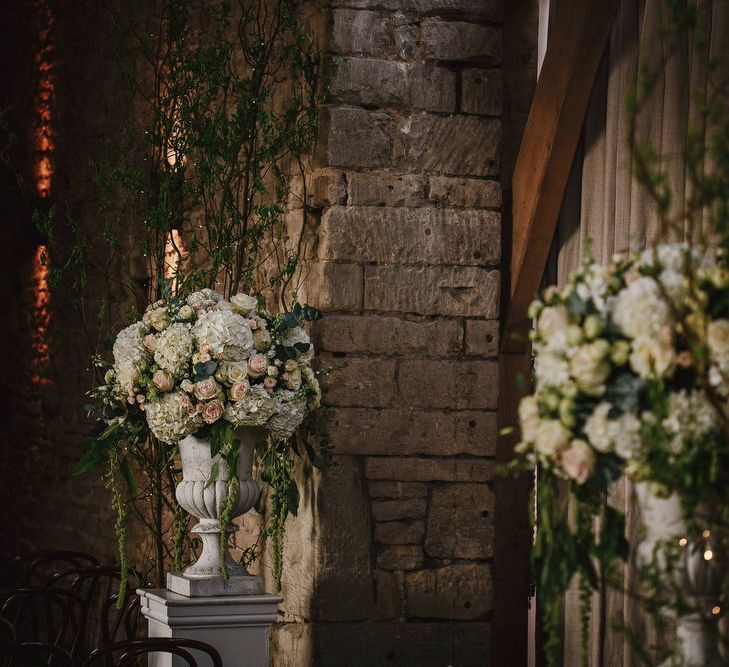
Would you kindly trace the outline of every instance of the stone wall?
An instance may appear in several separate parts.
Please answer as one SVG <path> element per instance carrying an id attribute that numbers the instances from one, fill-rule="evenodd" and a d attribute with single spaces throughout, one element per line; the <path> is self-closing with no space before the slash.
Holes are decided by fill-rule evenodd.
<path id="1" fill-rule="evenodd" d="M 327 312 L 314 331 L 323 366 L 336 370 L 325 377 L 325 431 L 334 447 L 336 467 L 316 476 L 309 517 L 290 522 L 293 532 L 305 522 L 318 551 L 310 572 L 295 574 L 301 547 L 294 544 L 284 590 L 283 622 L 275 633 L 279 656 L 288 654 L 286 664 L 300 664 L 291 647 L 318 665 L 487 665 L 492 604 L 493 496 L 491 485 L 496 437 L 498 319 L 500 284 L 501 187 L 500 182 L 502 71 L 501 3 L 484 0 L 334 0 L 329 8 L 325 47 L 337 64 L 311 176 L 317 243 L 305 296 Z"/>

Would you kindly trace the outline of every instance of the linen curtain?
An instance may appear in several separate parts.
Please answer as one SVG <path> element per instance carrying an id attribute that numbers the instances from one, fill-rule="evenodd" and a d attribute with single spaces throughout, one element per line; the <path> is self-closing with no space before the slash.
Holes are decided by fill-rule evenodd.
<path id="1" fill-rule="evenodd" d="M 635 122 L 635 140 L 648 140 L 665 157 L 662 168 L 672 188 L 674 212 L 681 207 L 690 188 L 683 157 L 688 129 L 706 133 L 697 92 L 709 90 L 709 61 L 729 61 L 729 0 L 686 0 L 698 13 L 697 27 L 670 50 L 664 30 L 669 14 L 664 0 L 622 0 L 613 29 L 593 91 L 582 134 L 581 146 L 574 164 L 557 229 L 549 275 L 561 285 L 584 258 L 586 242 L 590 243 L 592 256 L 599 261 L 607 261 L 613 253 L 642 249 L 660 238 L 659 222 L 649 197 L 632 176 L 632 147 L 628 145 L 630 125 L 625 103 L 626 97 L 634 88 L 640 67 L 665 62 L 657 81 Z M 609 590 L 604 598 L 593 597 L 589 665 L 641 665 L 620 627 L 634 627 L 639 610 L 636 603 L 620 592 Z M 564 665 L 580 665 L 580 612 L 577 591 L 570 591 L 565 598 Z M 610 502 L 626 512 L 628 540 L 639 538 L 637 510 L 633 506 L 631 490 L 626 482 L 617 483 Z M 625 589 L 629 588 L 635 569 L 630 563 L 621 571 Z M 674 230 L 660 240 L 681 241 L 682 230 Z"/>

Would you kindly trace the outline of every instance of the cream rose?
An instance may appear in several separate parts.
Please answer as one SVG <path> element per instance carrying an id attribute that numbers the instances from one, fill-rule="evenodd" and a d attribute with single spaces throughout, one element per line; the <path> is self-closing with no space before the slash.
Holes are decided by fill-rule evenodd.
<path id="1" fill-rule="evenodd" d="M 250 383 L 246 380 L 242 380 L 237 382 L 236 382 L 229 388 L 228 392 L 229 398 L 233 401 L 237 401 L 241 400 L 245 397 L 248 392 L 250 388 Z"/>
<path id="2" fill-rule="evenodd" d="M 153 374 L 152 381 L 156 388 L 163 392 L 170 392 L 174 386 L 174 380 L 171 374 L 161 369 L 157 369 Z"/>
<path id="3" fill-rule="evenodd" d="M 267 329 L 263 328 L 257 328 L 253 333 L 253 343 L 256 350 L 263 351 L 267 350 L 271 344 L 271 336 Z"/>
<path id="4" fill-rule="evenodd" d="M 257 300 L 255 297 L 242 293 L 238 293 L 229 299 L 234 311 L 247 316 L 257 307 Z"/>
<path id="5" fill-rule="evenodd" d="M 153 353 L 157 348 L 157 341 L 156 337 L 152 334 L 148 334 L 141 340 L 144 346 L 149 352 Z"/>
<path id="6" fill-rule="evenodd" d="M 552 307 L 546 307 L 542 310 L 538 320 L 537 330 L 542 339 L 548 343 L 552 342 L 558 335 L 564 335 L 566 330 L 570 323 L 569 315 L 566 309 L 562 306 L 554 306 Z"/>
<path id="7" fill-rule="evenodd" d="M 584 484 L 592 475 L 595 469 L 596 457 L 594 451 L 584 440 L 576 439 L 571 442 L 569 447 L 562 452 L 561 457 L 561 466 L 567 477 L 574 480 L 579 484 Z"/>
<path id="8" fill-rule="evenodd" d="M 179 310 L 178 317 L 183 320 L 188 320 L 192 318 L 194 314 L 194 311 L 192 307 L 188 305 L 183 305 Z"/>
<path id="9" fill-rule="evenodd" d="M 164 331 L 170 323 L 169 315 L 165 306 L 160 306 L 149 310 L 148 308 L 143 317 L 144 324 L 158 331 Z"/>
<path id="10" fill-rule="evenodd" d="M 659 337 L 639 337 L 633 341 L 633 349 L 630 356 L 630 366 L 641 378 L 668 377 L 672 374 L 676 364 L 676 356 L 674 346 Z"/>
<path id="11" fill-rule="evenodd" d="M 214 378 L 210 377 L 195 383 L 194 394 L 198 400 L 203 401 L 212 399 L 219 393 L 219 387 Z"/>
<path id="12" fill-rule="evenodd" d="M 580 347 L 570 361 L 570 373 L 582 388 L 595 388 L 601 386 L 610 374 L 611 369 L 606 357 L 609 351 L 609 346 L 605 341 L 600 340 Z"/>
<path id="13" fill-rule="evenodd" d="M 256 378 L 260 377 L 266 373 L 268 365 L 267 358 L 261 354 L 252 354 L 248 361 L 248 372 L 251 377 Z"/>
<path id="14" fill-rule="evenodd" d="M 194 385 L 189 379 L 185 379 L 181 382 L 181 386 L 180 384 L 182 390 L 188 393 L 192 393 L 194 390 Z"/>
<path id="15" fill-rule="evenodd" d="M 570 433 L 559 421 L 553 420 L 542 420 L 537 428 L 534 441 L 536 451 L 542 456 L 549 458 L 553 458 L 569 446 L 570 438 Z"/>
<path id="16" fill-rule="evenodd" d="M 294 391 L 298 390 L 300 388 L 302 381 L 301 369 L 297 368 L 290 371 L 286 371 L 283 375 L 283 381 L 287 388 Z"/>
<path id="17" fill-rule="evenodd" d="M 273 393 L 276 386 L 277 382 L 276 378 L 272 377 L 266 377 L 264 380 L 263 385 L 266 390 L 269 394 Z"/>
<path id="18" fill-rule="evenodd" d="M 224 405 L 218 400 L 212 400 L 204 405 L 202 415 L 203 419 L 207 424 L 211 424 L 219 420 L 224 415 Z"/>

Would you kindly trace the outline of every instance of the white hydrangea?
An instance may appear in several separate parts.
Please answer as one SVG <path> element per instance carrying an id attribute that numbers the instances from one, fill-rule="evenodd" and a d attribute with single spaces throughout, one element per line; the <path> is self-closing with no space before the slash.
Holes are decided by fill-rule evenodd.
<path id="1" fill-rule="evenodd" d="M 298 393 L 287 390 L 283 390 L 276 393 L 276 412 L 267 423 L 266 427 L 269 431 L 275 440 L 283 440 L 291 436 L 304 419 L 307 405 L 306 397 Z"/>
<path id="2" fill-rule="evenodd" d="M 670 394 L 669 399 L 668 416 L 663 420 L 662 425 L 673 436 L 669 446 L 672 452 L 676 454 L 680 453 L 685 443 L 700 440 L 716 429 L 717 416 L 713 407 L 709 402 L 704 392 L 699 391 L 689 392 L 684 389 Z"/>
<path id="3" fill-rule="evenodd" d="M 579 297 L 585 301 L 592 300 L 596 308 L 602 312 L 606 306 L 609 286 L 609 271 L 607 267 L 597 264 L 590 264 L 585 270 L 582 280 L 578 285 L 576 290 Z"/>
<path id="4" fill-rule="evenodd" d="M 136 322 L 119 332 L 113 346 L 114 368 L 118 383 L 130 394 L 133 387 L 137 385 L 140 379 L 142 367 L 147 358 L 147 354 L 142 340 L 149 330 L 142 322 Z"/>
<path id="5" fill-rule="evenodd" d="M 246 318 L 229 310 L 208 312 L 192 326 L 191 333 L 197 343 L 198 347 L 206 346 L 215 358 L 231 361 L 239 361 L 248 357 L 253 349 L 253 334 Z"/>
<path id="6" fill-rule="evenodd" d="M 154 358 L 155 362 L 164 370 L 176 377 L 181 376 L 189 363 L 193 350 L 193 340 L 187 325 L 176 323 L 166 329 L 158 338 Z"/>
<path id="7" fill-rule="evenodd" d="M 313 346 L 307 333 L 300 325 L 287 330 L 281 334 L 281 344 L 286 347 L 293 347 L 294 344 L 299 343 L 304 343 L 309 344 L 309 349 L 298 357 L 299 360 L 304 363 L 308 363 L 313 359 L 314 353 Z"/>
<path id="8" fill-rule="evenodd" d="M 623 333 L 630 338 L 635 338 L 642 335 L 657 335 L 659 331 L 672 322 L 670 308 L 654 279 L 650 277 L 640 277 L 619 293 L 613 306 L 613 320 Z"/>
<path id="9" fill-rule="evenodd" d="M 584 431 L 590 443 L 597 451 L 605 453 L 611 451 L 613 447 L 613 443 L 610 425 L 611 421 L 608 417 L 611 407 L 610 403 L 602 402 L 596 406 L 596 407 L 584 426 Z"/>
<path id="10" fill-rule="evenodd" d="M 216 305 L 222 298 L 220 294 L 209 288 L 205 288 L 197 292 L 190 294 L 187 299 L 187 304 L 194 308 L 202 305 L 206 302 L 211 302 Z"/>
<path id="11" fill-rule="evenodd" d="M 155 437 L 164 442 L 174 444 L 197 429 L 202 423 L 201 416 L 195 412 L 191 414 L 189 398 L 182 392 L 173 392 L 175 393 L 164 394 L 157 400 L 147 403 L 145 414 L 149 426 Z"/>
<path id="12" fill-rule="evenodd" d="M 239 401 L 229 403 L 226 407 L 225 414 L 226 419 L 232 423 L 235 427 L 244 425 L 253 426 L 264 426 L 274 413 L 277 407 L 277 399 L 269 394 L 262 385 L 254 385 L 250 389 L 245 398 Z"/>
<path id="13" fill-rule="evenodd" d="M 640 454 L 642 449 L 642 442 L 640 434 L 641 422 L 635 415 L 627 413 L 616 419 L 610 419 L 608 415 L 612 406 L 606 402 L 601 402 L 595 409 L 585 424 L 584 431 L 591 445 L 598 451 L 604 453 L 614 451 L 617 455 L 626 460 L 637 458 Z"/>
<path id="14" fill-rule="evenodd" d="M 538 387 L 549 386 L 560 386 L 568 382 L 570 378 L 568 362 L 561 356 L 553 353 L 546 352 L 539 354 L 535 361 L 535 373 Z"/>

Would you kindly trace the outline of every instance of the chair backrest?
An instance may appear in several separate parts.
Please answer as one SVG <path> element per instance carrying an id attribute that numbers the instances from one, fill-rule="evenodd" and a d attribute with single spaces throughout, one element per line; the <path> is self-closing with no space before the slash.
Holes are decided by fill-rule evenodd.
<path id="1" fill-rule="evenodd" d="M 117 566 L 94 566 L 72 569 L 52 575 L 47 582 L 50 586 L 72 590 L 84 599 L 87 609 L 85 629 L 82 647 L 86 654 L 93 648 L 115 641 L 139 638 L 138 630 L 133 628 L 135 595 L 133 591 L 139 578 L 133 571 L 129 573 L 129 581 L 126 600 L 123 609 L 116 609 L 121 578 L 121 569 Z"/>
<path id="2" fill-rule="evenodd" d="M 115 643 L 96 650 L 82 663 L 83 667 L 97 667 L 105 663 L 109 656 L 114 656 L 114 667 L 136 667 L 138 657 L 158 653 L 166 653 L 179 657 L 186 661 L 188 667 L 201 667 L 194 656 L 194 652 L 202 653 L 208 657 L 213 667 L 223 667 L 222 659 L 217 651 L 212 646 L 196 640 L 184 639 L 151 638 L 147 639 Z"/>
<path id="3" fill-rule="evenodd" d="M 74 657 L 78 657 L 86 618 L 86 607 L 84 599 L 73 591 L 51 588 L 25 588 L 14 591 L 0 609 L 0 615 L 12 624 L 15 631 L 15 640 L 21 642 L 37 642 L 60 646 L 65 649 Z"/>
<path id="4" fill-rule="evenodd" d="M 139 639 L 144 636 L 144 631 L 145 620 L 141 612 L 141 606 L 139 597 L 128 592 L 122 609 L 117 609 L 118 594 L 111 595 L 107 600 L 101 614 L 101 646 L 117 642 Z"/>
<path id="5" fill-rule="evenodd" d="M 19 643 L 0 643 L 0 666 L 5 667 L 74 667 L 74 661 L 67 651 L 56 645 L 41 643 L 21 642 Z"/>
<path id="6" fill-rule="evenodd" d="M 8 620 L 0 616 L 0 643 L 11 643 L 15 641 L 15 629 L 12 623 Z"/>
<path id="7" fill-rule="evenodd" d="M 19 557 L 15 560 L 23 567 L 25 574 L 25 585 L 30 586 L 44 585 L 53 574 L 72 569 L 98 565 L 98 560 L 92 555 L 84 552 L 64 550 L 46 550 Z"/>

